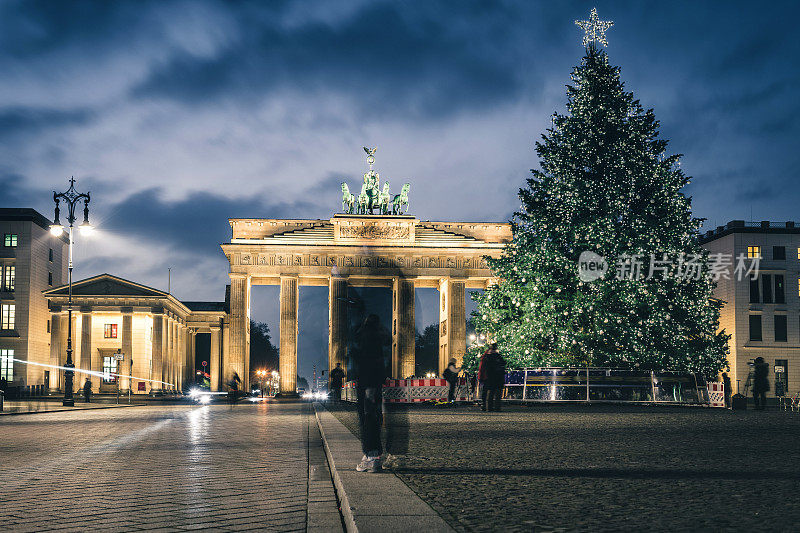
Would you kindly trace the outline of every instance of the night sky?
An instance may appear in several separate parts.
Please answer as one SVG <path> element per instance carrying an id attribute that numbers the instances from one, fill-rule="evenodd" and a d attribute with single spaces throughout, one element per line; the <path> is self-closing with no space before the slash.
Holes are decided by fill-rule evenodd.
<path id="1" fill-rule="evenodd" d="M 706 229 L 733 219 L 798 220 L 800 150 L 799 42 L 796 27 L 800 2 L 416 2 L 336 1 L 284 2 L 116 1 L 88 2 L 4 0 L 0 12 L 0 207 L 32 207 L 52 217 L 52 191 L 66 189 L 68 176 L 75 175 L 79 190 L 92 192 L 92 218 L 99 231 L 76 246 L 76 279 L 105 272 L 166 289 L 168 267 L 172 267 L 172 291 L 180 298 L 222 300 L 227 279 L 226 261 L 218 245 L 231 237 L 227 217 L 328 218 L 340 208 L 340 181 L 357 187 L 366 168 L 362 145 L 377 146 L 376 168 L 395 188 L 410 181 L 411 213 L 428 220 L 507 220 L 518 206 L 516 192 L 538 160 L 532 146 L 565 103 L 564 86 L 583 52 L 575 19 L 586 19 L 595 4 L 602 19 L 616 22 L 608 32 L 610 61 L 622 67 L 622 78 L 646 108 L 653 107 L 671 151 L 685 154 L 681 167 L 695 179 L 686 192 L 694 197 L 695 216 L 708 218 Z M 310 377 L 310 364 L 327 356 L 327 291 L 311 288 L 301 291 L 301 373 Z M 277 336 L 277 288 L 256 289 L 253 317 L 267 321 Z M 419 326 L 436 321 L 435 291 L 420 291 Z"/>

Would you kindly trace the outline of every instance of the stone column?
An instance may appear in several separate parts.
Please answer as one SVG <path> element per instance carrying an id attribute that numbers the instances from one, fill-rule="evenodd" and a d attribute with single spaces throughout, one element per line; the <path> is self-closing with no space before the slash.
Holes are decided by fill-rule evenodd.
<path id="1" fill-rule="evenodd" d="M 279 354 L 280 384 L 281 394 L 292 395 L 296 393 L 297 365 L 298 310 L 299 292 L 298 279 L 294 277 L 281 277 L 280 300 L 280 341 Z"/>
<path id="2" fill-rule="evenodd" d="M 54 366 L 62 366 L 62 361 L 61 356 L 62 352 L 61 333 L 61 313 L 60 310 L 51 314 L 51 321 L 50 360 L 50 364 Z M 50 389 L 56 389 L 61 390 L 60 379 L 62 371 L 51 368 L 50 379 L 50 383 L 46 384 Z"/>
<path id="3" fill-rule="evenodd" d="M 392 374 L 394 378 L 402 379 L 414 375 L 415 367 L 415 289 L 413 281 L 400 278 L 395 278 L 393 282 L 393 308 L 392 331 L 393 336 L 392 355 Z"/>
<path id="4" fill-rule="evenodd" d="M 189 345 L 189 354 L 188 365 L 189 371 L 190 381 L 193 381 L 195 378 L 196 366 L 196 330 L 190 330 Z"/>
<path id="5" fill-rule="evenodd" d="M 220 371 L 220 378 L 222 382 L 227 381 L 236 371 L 243 382 L 243 387 L 247 386 L 248 377 L 246 371 L 249 366 L 249 321 L 250 311 L 249 307 L 250 295 L 250 280 L 246 274 L 230 273 L 231 284 L 230 301 L 231 338 L 229 354 Z"/>
<path id="6" fill-rule="evenodd" d="M 218 391 L 225 390 L 221 386 L 223 376 L 222 375 L 222 365 L 220 349 L 221 343 L 220 333 L 222 329 L 218 326 L 210 326 L 211 332 L 209 362 L 210 386 L 212 391 Z"/>
<path id="7" fill-rule="evenodd" d="M 132 329 L 133 309 L 129 307 L 122 308 L 122 328 L 121 339 L 122 351 L 124 359 L 119 364 L 118 373 L 122 374 L 133 375 L 132 360 L 133 362 L 133 348 Z M 123 377 L 119 379 L 119 387 L 120 391 L 127 391 L 132 386 L 131 379 L 127 377 Z"/>
<path id="8" fill-rule="evenodd" d="M 81 317 L 81 333 L 80 356 L 80 363 L 77 367 L 84 370 L 102 370 L 102 368 L 93 368 L 92 359 L 94 359 L 92 351 L 92 318 L 91 309 L 81 309 L 80 313 Z M 90 377 L 92 382 L 93 392 L 97 393 L 99 390 L 100 378 L 90 376 L 86 374 L 76 373 L 74 377 L 74 382 L 77 388 L 83 387 L 86 377 Z"/>
<path id="9" fill-rule="evenodd" d="M 154 311 L 153 316 L 153 325 L 151 366 L 150 379 L 157 381 L 163 381 L 163 367 L 165 323 L 166 319 L 163 315 L 161 311 Z M 151 390 L 160 390 L 164 387 L 162 383 L 149 383 Z"/>
<path id="10" fill-rule="evenodd" d="M 450 278 L 445 278 L 440 281 L 440 329 L 439 374 L 441 375 L 447 366 L 449 358 L 455 357 L 457 366 L 461 364 L 466 348 L 465 281 L 455 281 Z"/>
<path id="11" fill-rule="evenodd" d="M 329 371 L 336 367 L 336 363 L 341 363 L 343 369 L 347 369 L 347 342 L 348 320 L 347 293 L 347 283 L 345 279 L 332 277 L 329 280 Z"/>

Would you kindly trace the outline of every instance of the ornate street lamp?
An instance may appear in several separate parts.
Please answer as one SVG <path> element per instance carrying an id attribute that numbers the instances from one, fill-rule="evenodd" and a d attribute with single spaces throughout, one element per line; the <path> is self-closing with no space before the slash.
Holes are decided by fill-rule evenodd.
<path id="1" fill-rule="evenodd" d="M 68 209 L 67 217 L 69 242 L 68 247 L 68 327 L 67 346 L 67 357 L 65 365 L 67 369 L 64 373 L 65 381 L 65 386 L 63 406 L 74 406 L 73 389 L 74 366 L 72 356 L 72 282 L 73 260 L 73 225 L 76 220 L 75 213 L 75 207 L 82 200 L 84 204 L 84 222 L 78 227 L 85 236 L 93 229 L 88 220 L 88 206 L 90 199 L 90 193 L 78 193 L 74 187 L 75 180 L 73 176 L 70 180 L 70 188 L 65 192 L 57 194 L 54 190 L 53 197 L 55 204 L 55 211 L 54 222 L 50 227 L 51 234 L 58 237 L 64 233 L 64 227 L 59 220 L 60 209 L 59 204 L 63 199 Z"/>

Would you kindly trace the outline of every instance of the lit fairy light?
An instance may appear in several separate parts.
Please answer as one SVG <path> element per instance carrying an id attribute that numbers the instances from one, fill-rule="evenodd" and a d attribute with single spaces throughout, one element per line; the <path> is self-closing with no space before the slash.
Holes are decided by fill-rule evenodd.
<path id="1" fill-rule="evenodd" d="M 598 19 L 597 11 L 596 8 L 592 8 L 589 20 L 581 21 L 576 19 L 575 24 L 581 27 L 585 32 L 582 43 L 586 46 L 593 42 L 598 42 L 604 46 L 609 46 L 604 32 L 614 25 L 613 21 L 602 21 Z"/>

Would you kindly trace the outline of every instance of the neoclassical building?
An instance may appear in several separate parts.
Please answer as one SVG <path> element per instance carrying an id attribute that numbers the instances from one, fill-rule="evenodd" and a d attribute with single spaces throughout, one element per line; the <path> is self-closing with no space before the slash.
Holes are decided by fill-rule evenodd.
<path id="1" fill-rule="evenodd" d="M 77 369 L 99 372 L 104 376 L 91 375 L 94 392 L 131 391 L 135 393 L 149 393 L 158 391 L 179 390 L 193 379 L 195 368 L 195 339 L 197 334 L 208 333 L 211 337 L 210 365 L 212 374 L 220 375 L 220 367 L 228 333 L 227 305 L 223 302 L 181 302 L 169 293 L 108 274 L 102 274 L 73 283 L 73 363 Z M 50 344 L 50 365 L 61 366 L 66 362 L 68 315 L 67 310 L 68 286 L 63 286 L 44 291 L 51 313 Z M 63 372 L 57 372 L 49 387 L 63 389 Z M 76 372 L 75 387 L 81 387 L 88 375 Z"/>

